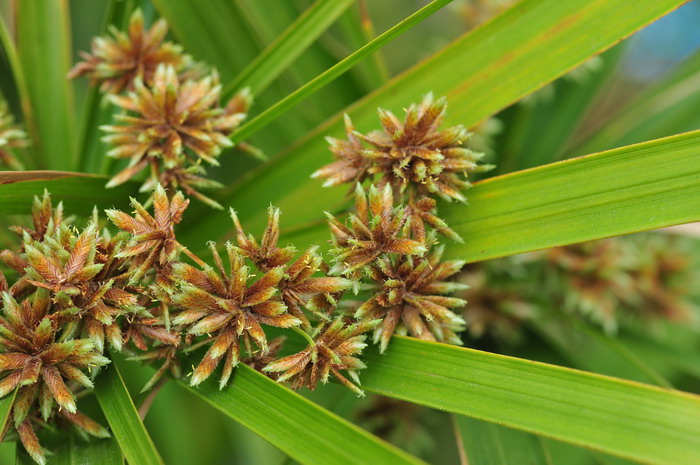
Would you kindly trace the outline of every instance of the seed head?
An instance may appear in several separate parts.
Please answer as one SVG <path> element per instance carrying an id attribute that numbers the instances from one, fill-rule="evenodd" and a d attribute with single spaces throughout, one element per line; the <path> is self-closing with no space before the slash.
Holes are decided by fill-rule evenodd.
<path id="1" fill-rule="evenodd" d="M 378 113 L 383 130 L 364 135 L 354 130 L 351 121 L 346 117 L 346 130 L 348 141 L 329 139 L 336 161 L 314 173 L 313 177 L 328 178 L 326 185 L 336 185 L 348 182 L 359 182 L 368 177 L 376 178 L 379 185 L 389 184 L 397 195 L 410 195 L 429 196 L 436 195 L 447 200 L 466 201 L 461 192 L 470 186 L 467 175 L 490 169 L 489 165 L 477 165 L 483 154 L 475 153 L 464 146 L 469 137 L 468 131 L 462 126 L 440 129 L 447 105 L 445 97 L 434 101 L 432 95 L 428 93 L 420 104 L 412 104 L 406 111 L 403 123 L 390 111 L 379 109 Z"/>
<path id="2" fill-rule="evenodd" d="M 319 381 L 325 384 L 328 380 L 331 374 L 341 383 L 362 397 L 364 392 L 358 387 L 360 383 L 357 371 L 367 366 L 357 357 L 366 346 L 364 333 L 373 329 L 381 322 L 377 320 L 369 320 L 350 324 L 346 323 L 343 317 L 338 317 L 332 322 L 321 322 L 314 332 L 313 344 L 309 345 L 306 349 L 268 364 L 263 370 L 272 373 L 283 373 L 278 377 L 278 382 L 290 381 L 294 389 L 305 387 L 311 390 L 315 389 Z M 339 372 L 346 369 L 354 383 Z"/>
<path id="3" fill-rule="evenodd" d="M 440 261 L 443 247 L 435 247 L 430 254 L 423 258 L 408 256 L 400 256 L 393 260 L 388 257 L 382 257 L 367 268 L 370 279 L 377 287 L 376 292 L 356 310 L 354 317 L 360 320 L 381 320 L 382 324 L 375 329 L 374 340 L 380 343 L 380 351 L 384 352 L 393 334 L 397 332 L 428 340 L 461 344 L 461 340 L 455 333 L 464 329 L 464 320 L 450 309 L 465 306 L 466 300 L 445 295 L 465 288 L 464 284 L 445 281 L 459 271 L 464 264 L 464 261 Z"/>
<path id="4" fill-rule="evenodd" d="M 166 20 L 157 20 L 149 30 L 145 30 L 143 14 L 139 8 L 131 16 L 127 34 L 111 26 L 109 30 L 112 37 L 95 37 L 91 45 L 91 53 L 82 52 L 81 56 L 85 60 L 75 65 L 68 75 L 69 79 L 86 75 L 92 85 L 99 85 L 102 92 L 117 94 L 125 89 L 133 90 L 138 79 L 150 86 L 153 82 L 158 65 L 171 65 L 175 71 L 181 72 L 191 65 L 191 58 L 184 54 L 181 47 L 170 42 L 162 42 L 168 30 Z"/>

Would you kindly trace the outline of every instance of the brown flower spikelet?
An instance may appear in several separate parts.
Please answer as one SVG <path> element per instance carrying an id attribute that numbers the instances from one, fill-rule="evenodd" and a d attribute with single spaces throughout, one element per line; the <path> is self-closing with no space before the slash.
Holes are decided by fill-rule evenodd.
<path id="1" fill-rule="evenodd" d="M 154 182 L 161 183 L 171 177 L 161 175 L 164 170 L 194 165 L 203 161 L 218 166 L 217 158 L 223 149 L 234 145 L 228 137 L 246 116 L 245 112 L 251 101 L 250 93 L 246 90 L 232 99 L 228 106 L 220 107 L 221 87 L 216 72 L 197 80 L 180 81 L 173 66 L 158 65 L 150 87 L 137 78 L 134 83 L 134 90 L 123 96 L 111 95 L 110 99 L 114 104 L 130 113 L 115 116 L 123 124 L 100 127 L 109 134 L 102 139 L 115 147 L 107 153 L 112 157 L 130 159 L 129 166 L 110 180 L 108 187 L 122 184 L 150 165 Z"/>
<path id="2" fill-rule="evenodd" d="M 213 334 L 211 345 L 191 377 L 190 384 L 194 386 L 208 378 L 224 358 L 224 367 L 220 382 L 220 389 L 226 385 L 234 367 L 239 363 L 240 350 L 239 343 L 242 338 L 248 354 L 254 352 L 253 343 L 263 353 L 268 351 L 267 338 L 261 324 L 284 328 L 299 326 L 301 321 L 288 313 L 286 305 L 276 297 L 279 284 L 284 275 L 284 268 L 279 266 L 270 269 L 251 285 L 252 270 L 246 265 L 241 251 L 230 243 L 226 244 L 229 272 L 225 270 L 223 262 L 215 246 L 212 242 L 211 245 L 216 268 L 206 265 L 201 270 L 184 263 L 178 263 L 173 266 L 173 274 L 179 285 L 179 290 L 172 295 L 172 302 L 183 310 L 173 318 L 173 324 L 187 326 L 189 334 L 196 336 Z"/>
<path id="3" fill-rule="evenodd" d="M 436 195 L 447 200 L 466 201 L 461 191 L 469 187 L 468 174 L 489 170 L 490 166 L 477 164 L 483 155 L 472 151 L 464 146 L 470 134 L 462 125 L 440 129 L 447 105 L 445 97 L 434 101 L 432 94 L 427 94 L 420 104 L 413 104 L 408 107 L 404 122 L 400 122 L 394 114 L 386 110 L 378 109 L 379 117 L 383 130 L 364 135 L 354 130 L 351 121 L 346 117 L 347 142 L 330 138 L 331 149 L 336 157 L 335 162 L 315 172 L 312 177 L 328 178 L 324 185 L 329 186 L 350 182 L 359 182 L 368 177 L 378 177 L 377 182 L 380 186 L 390 184 L 397 195 L 426 196 Z"/>
<path id="4" fill-rule="evenodd" d="M 157 67 L 163 64 L 171 65 L 178 72 L 191 65 L 191 58 L 184 54 L 181 47 L 170 42 L 163 42 L 168 28 L 165 19 L 157 20 L 149 30 L 145 30 L 143 14 L 140 9 L 136 9 L 130 18 L 128 32 L 123 32 L 111 26 L 109 30 L 112 37 L 95 37 L 91 45 L 91 53 L 81 52 L 81 57 L 85 60 L 75 65 L 69 73 L 69 79 L 87 75 L 92 85 L 100 85 L 101 92 L 117 94 L 125 89 L 132 90 L 138 78 L 148 85 L 152 85 Z"/>
<path id="5" fill-rule="evenodd" d="M 15 149 L 25 147 L 29 144 L 26 133 L 14 124 L 14 117 L 9 111 L 7 103 L 0 97 L 0 162 L 7 167 L 17 170 L 22 169 L 22 165 L 17 159 L 14 153 Z"/>
<path id="6" fill-rule="evenodd" d="M 408 216 L 402 206 L 394 207 L 392 188 L 387 183 L 381 190 L 371 185 L 367 195 L 361 185 L 357 184 L 355 192 L 355 213 L 349 216 L 347 227 L 328 212 L 329 225 L 333 236 L 335 265 L 331 270 L 331 274 L 340 273 L 356 277 L 359 270 L 371 263 L 382 254 L 391 253 L 402 255 L 420 255 L 426 251 L 425 244 L 407 237 L 408 231 Z"/>
<path id="7" fill-rule="evenodd" d="M 366 346 L 364 333 L 372 330 L 379 324 L 379 320 L 369 320 L 347 324 L 343 317 L 338 317 L 331 322 L 321 322 L 314 332 L 313 344 L 308 345 L 306 349 L 268 364 L 263 370 L 270 373 L 282 373 L 276 381 L 280 382 L 289 381 L 294 389 L 305 387 L 311 390 L 315 389 L 319 381 L 325 384 L 328 380 L 331 374 L 341 383 L 362 397 L 364 392 L 358 387 L 360 383 L 357 371 L 367 366 L 357 357 Z M 354 383 L 339 372 L 345 369 L 352 379 Z"/>
<path id="8" fill-rule="evenodd" d="M 47 421 L 54 411 L 56 406 L 81 419 L 85 417 L 77 413 L 75 396 L 66 383 L 71 382 L 86 388 L 92 388 L 92 382 L 86 371 L 109 364 L 109 360 L 96 350 L 93 342 L 87 339 L 72 339 L 59 332 L 52 310 L 52 302 L 47 289 L 38 289 L 32 296 L 18 303 L 7 291 L 3 293 L 3 312 L 0 321 L 0 372 L 3 376 L 0 382 L 0 398 L 19 388 L 12 409 L 12 420 L 25 448 L 38 463 L 45 463 L 45 458 L 31 423 L 33 412 L 39 411 L 43 420 Z M 103 437 L 109 434 L 103 429 L 79 420 L 76 426 L 93 435 Z"/>
<path id="9" fill-rule="evenodd" d="M 236 242 L 242 253 L 256 265 L 261 271 L 267 271 L 275 267 L 289 265 L 279 285 L 282 300 L 288 308 L 289 313 L 301 320 L 303 328 L 310 329 L 310 323 L 302 308 L 305 308 L 315 313 L 317 317 L 326 318 L 318 312 L 315 303 L 323 300 L 327 302 L 333 300 L 333 295 L 348 289 L 353 285 L 352 281 L 343 278 L 327 276 L 327 269 L 316 245 L 310 248 L 290 265 L 289 263 L 296 253 L 296 249 L 291 246 L 282 248 L 278 247 L 280 209 L 271 206 L 268 211 L 268 222 L 259 245 L 252 235 L 246 235 L 235 211 L 230 211 L 236 230 Z M 324 271 L 324 276 L 316 276 L 320 271 Z"/>
<path id="10" fill-rule="evenodd" d="M 181 192 L 177 192 L 169 199 L 164 188 L 158 183 L 153 194 L 153 214 L 149 213 L 147 209 L 135 199 L 130 199 L 135 211 L 133 216 L 121 211 L 112 209 L 105 210 L 106 215 L 120 230 L 131 233 L 131 239 L 125 248 L 118 253 L 119 257 L 132 259 L 130 274 L 130 282 L 134 283 L 139 281 L 149 270 L 156 269 L 158 274 L 162 281 L 167 281 L 167 277 L 162 276 L 161 271 L 178 258 L 179 254 L 184 248 L 177 240 L 173 227 L 180 222 L 185 211 L 189 204 L 189 200 L 184 197 Z"/>
<path id="11" fill-rule="evenodd" d="M 380 353 L 385 351 L 392 335 L 396 332 L 427 340 L 461 344 L 461 340 L 455 333 L 464 329 L 464 319 L 450 309 L 462 307 L 466 304 L 465 300 L 444 295 L 466 288 L 462 283 L 445 281 L 460 270 L 465 262 L 459 260 L 440 262 L 443 247 L 436 247 L 424 258 L 401 256 L 392 261 L 389 257 L 381 257 L 367 268 L 370 280 L 376 284 L 377 291 L 355 311 L 354 317 L 360 320 L 381 320 L 382 324 L 375 330 L 374 341 L 380 343 Z"/>

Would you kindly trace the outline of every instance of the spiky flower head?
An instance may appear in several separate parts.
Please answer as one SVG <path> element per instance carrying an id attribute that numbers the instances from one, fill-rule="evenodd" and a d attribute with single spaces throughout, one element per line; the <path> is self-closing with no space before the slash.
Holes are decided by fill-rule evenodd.
<path id="1" fill-rule="evenodd" d="M 133 216 L 119 210 L 109 209 L 105 211 L 110 220 L 121 230 L 131 234 L 131 238 L 127 246 L 119 252 L 118 257 L 132 258 L 130 275 L 130 282 L 135 283 L 150 270 L 155 268 L 161 270 L 176 259 L 183 248 L 175 236 L 174 226 L 180 222 L 189 202 L 181 192 L 176 192 L 170 199 L 162 185 L 157 185 L 153 195 L 153 215 L 140 203 L 135 199 L 130 199 L 135 211 Z M 157 278 L 164 278 L 161 273 L 157 273 Z"/>
<path id="2" fill-rule="evenodd" d="M 244 91 L 232 99 L 225 108 L 220 105 L 221 86 L 216 72 L 197 80 L 180 80 L 174 67 L 159 64 L 153 77 L 152 85 L 148 86 L 138 77 L 134 83 L 134 89 L 124 96 L 110 95 L 111 102 L 130 113 L 115 116 L 122 124 L 101 127 L 110 134 L 102 139 L 115 147 L 107 153 L 113 157 L 130 159 L 129 166 L 117 175 L 107 185 L 111 187 L 123 183 L 150 165 L 154 182 L 163 183 L 169 177 L 163 174 L 164 170 L 195 165 L 203 161 L 218 166 L 217 158 L 223 149 L 233 145 L 228 137 L 244 118 L 251 99 L 249 92 Z"/>
<path id="3" fill-rule="evenodd" d="M 234 210 L 230 211 L 236 230 L 236 241 L 240 251 L 262 271 L 267 271 L 275 267 L 288 266 L 279 284 L 279 288 L 282 300 L 288 308 L 289 313 L 301 320 L 304 327 L 309 329 L 309 322 L 303 310 L 305 307 L 323 318 L 326 312 L 319 312 L 319 302 L 333 302 L 337 294 L 352 287 L 352 281 L 338 277 L 327 276 L 328 269 L 325 265 L 322 257 L 318 252 L 318 247 L 311 247 L 290 265 L 289 263 L 296 253 L 294 246 L 278 247 L 280 209 L 271 206 L 268 211 L 268 222 L 259 245 L 252 234 L 246 235 L 238 217 Z"/>
<path id="4" fill-rule="evenodd" d="M 366 346 L 364 333 L 372 330 L 379 324 L 379 320 L 368 320 L 347 325 L 343 317 L 338 317 L 331 322 L 321 322 L 309 337 L 310 343 L 304 350 L 268 364 L 263 370 L 270 373 L 282 373 L 276 381 L 280 382 L 289 381 L 294 389 L 305 387 L 311 390 L 315 389 L 319 381 L 325 384 L 328 380 L 331 374 L 340 382 L 360 396 L 364 395 L 363 391 L 358 387 L 360 383 L 357 371 L 367 366 L 357 357 Z M 341 370 L 346 370 L 352 381 L 342 375 Z"/>
<path id="5" fill-rule="evenodd" d="M 408 238 L 408 216 L 402 206 L 395 207 L 391 186 L 387 184 L 381 189 L 371 185 L 367 194 L 359 183 L 355 191 L 355 213 L 349 216 L 346 226 L 331 214 L 327 214 L 331 231 L 333 235 L 335 267 L 330 272 L 356 276 L 357 271 L 371 263 L 381 255 L 389 253 L 401 255 L 420 255 L 426 251 L 425 244 Z"/>
<path id="6" fill-rule="evenodd" d="M 24 447 L 36 462 L 45 464 L 45 457 L 32 426 L 34 412 L 39 411 L 44 422 L 56 413 L 55 405 L 59 407 L 58 413 L 79 428 L 90 434 L 100 437 L 108 436 L 107 431 L 77 411 L 75 395 L 66 383 L 71 382 L 86 388 L 91 388 L 93 384 L 88 374 L 89 370 L 106 365 L 110 361 L 97 351 L 93 342 L 87 339 L 72 339 L 70 334 L 59 328 L 53 311 L 49 291 L 41 288 L 20 303 L 8 293 L 3 291 L 3 306 L 0 321 L 0 372 L 3 376 L 0 382 L 0 398 L 19 388 L 12 407 L 12 420 Z"/>
<path id="7" fill-rule="evenodd" d="M 348 182 L 359 182 L 368 177 L 377 177 L 376 183 L 391 185 L 395 193 L 422 196 L 437 195 L 444 199 L 464 201 L 463 190 L 470 186 L 467 175 L 489 169 L 488 165 L 477 164 L 483 154 L 475 153 L 464 146 L 470 134 L 462 125 L 440 129 L 447 105 L 445 97 L 434 101 L 432 94 L 427 94 L 421 103 L 409 105 L 403 123 L 390 111 L 378 109 L 382 130 L 365 135 L 355 131 L 350 119 L 346 118 L 347 142 L 330 138 L 331 149 L 337 161 L 313 173 L 313 177 L 327 178 L 325 185 L 336 185 Z"/>
<path id="8" fill-rule="evenodd" d="M 173 275 L 180 287 L 172 296 L 173 303 L 183 310 L 173 318 L 173 324 L 188 327 L 188 333 L 194 336 L 213 335 L 209 349 L 191 377 L 191 385 L 196 385 L 208 378 L 223 359 L 224 367 L 220 382 L 220 389 L 226 385 L 234 367 L 239 363 L 241 338 L 249 354 L 253 352 L 255 346 L 262 352 L 268 352 L 267 338 L 261 324 L 284 328 L 299 326 L 301 321 L 287 312 L 287 307 L 278 297 L 278 286 L 284 275 L 283 267 L 271 268 L 253 283 L 253 272 L 245 263 L 243 254 L 230 243 L 226 244 L 229 271 L 227 272 L 217 249 L 212 242 L 211 247 L 216 267 L 205 265 L 201 270 L 184 263 L 178 263 L 173 266 Z"/>
<path id="9" fill-rule="evenodd" d="M 153 84 L 156 71 L 159 65 L 169 65 L 179 72 L 191 65 L 191 58 L 183 53 L 181 46 L 162 41 L 167 33 L 168 26 L 164 19 L 157 20 L 149 30 L 145 30 L 143 12 L 137 8 L 130 18 L 128 32 L 123 32 L 111 25 L 109 31 L 112 37 L 95 37 L 91 45 L 91 53 L 81 52 L 81 57 L 85 60 L 75 65 L 69 73 L 69 79 L 87 75 L 92 85 L 99 85 L 102 92 L 117 94 L 125 89 L 133 90 L 136 81 L 140 80 L 148 85 Z"/>
<path id="10" fill-rule="evenodd" d="M 467 302 L 462 299 L 444 295 L 465 289 L 465 284 L 446 281 L 462 268 L 464 261 L 441 261 L 443 247 L 435 247 L 426 257 L 400 256 L 393 260 L 388 257 L 382 257 L 367 268 L 369 277 L 376 287 L 376 292 L 357 309 L 354 316 L 360 320 L 381 320 L 382 324 L 375 329 L 374 341 L 380 344 L 380 352 L 384 352 L 388 345 L 391 337 L 394 333 L 409 334 L 420 339 L 461 344 L 461 340 L 456 333 L 464 329 L 464 322 L 461 316 L 455 313 L 451 309 L 463 307 Z"/>
<path id="11" fill-rule="evenodd" d="M 22 166 L 13 153 L 15 149 L 26 147 L 28 144 L 26 133 L 14 124 L 14 117 L 9 111 L 7 103 L 0 97 L 0 163 L 13 169 L 22 169 Z"/>

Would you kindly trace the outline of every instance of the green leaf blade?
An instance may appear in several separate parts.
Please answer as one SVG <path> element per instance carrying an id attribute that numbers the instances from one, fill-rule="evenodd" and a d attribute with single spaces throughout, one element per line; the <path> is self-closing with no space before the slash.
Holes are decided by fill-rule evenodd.
<path id="1" fill-rule="evenodd" d="M 224 93 L 230 95 L 234 90 L 249 87 L 254 96 L 262 91 L 274 80 L 332 24 L 353 2 L 352 0 L 318 0 L 271 44 L 231 82 L 226 87 Z"/>
<path id="2" fill-rule="evenodd" d="M 79 173 L 56 171 L 22 171 L 20 172 L 0 172 L 0 213 L 5 215 L 16 214 L 28 214 L 31 210 L 32 203 L 34 196 L 42 196 L 45 189 L 49 191 L 55 204 L 60 201 L 64 202 L 66 210 L 72 214 L 89 215 L 95 206 L 100 210 L 113 207 L 128 209 L 129 205 L 129 197 L 138 194 L 138 184 L 130 183 L 110 189 L 104 187 L 109 178 L 101 176 L 87 175 Z"/>
<path id="3" fill-rule="evenodd" d="M 448 255 L 471 261 L 481 260 L 557 246 L 700 220 L 700 211 L 697 207 L 697 200 L 700 196 L 700 159 L 697 155 L 700 150 L 700 131 L 680 135 L 544 166 L 494 178 L 479 183 L 467 193 L 470 206 L 448 205 L 441 210 L 447 222 L 463 237 L 469 239 L 463 244 L 453 244 L 448 247 Z"/>
<path id="4" fill-rule="evenodd" d="M 77 159 L 75 151 L 76 125 L 73 96 L 73 86 L 66 76 L 70 68 L 70 33 L 68 3 L 66 0 L 35 0 L 27 2 L 17 2 L 17 50 L 27 88 L 31 115 L 35 123 L 28 126 L 32 136 L 33 150 L 41 166 L 52 169 L 72 170 Z"/>
<path id="5" fill-rule="evenodd" d="M 395 464 L 418 464 L 423 462 L 392 446 L 283 387 L 245 365 L 239 365 L 230 385 L 221 391 L 214 382 L 205 382 L 197 388 L 192 388 L 183 383 L 181 385 L 270 442 L 291 457 L 303 464 L 345 464 L 368 463 Z"/>
<path id="6" fill-rule="evenodd" d="M 367 353 L 368 368 L 363 374 L 363 387 L 376 393 L 499 424 L 646 463 L 690 465 L 697 461 L 700 439 L 696 433 L 700 425 L 700 397 L 694 395 L 531 361 L 403 337 L 395 337 L 387 353 L 380 356 L 375 350 Z"/>
<path id="7" fill-rule="evenodd" d="M 98 376 L 95 385 L 95 394 L 109 424 L 111 431 L 127 461 L 132 464 L 147 465 L 163 465 L 163 462 L 150 437 L 139 417 L 137 411 L 119 372 L 113 362 Z"/>

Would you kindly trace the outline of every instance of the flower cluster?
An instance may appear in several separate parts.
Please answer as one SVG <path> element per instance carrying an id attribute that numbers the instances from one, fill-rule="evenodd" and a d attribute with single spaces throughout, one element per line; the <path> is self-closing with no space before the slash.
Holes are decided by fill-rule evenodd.
<path id="1" fill-rule="evenodd" d="M 109 134 L 102 139 L 112 147 L 107 156 L 128 160 L 128 165 L 110 180 L 108 187 L 119 185 L 137 176 L 146 169 L 150 172 L 142 187 L 143 191 L 152 191 L 157 184 L 179 190 L 216 208 L 222 208 L 218 203 L 202 194 L 199 190 L 222 187 L 220 183 L 206 178 L 202 162 L 217 166 L 217 158 L 223 150 L 234 146 L 229 137 L 244 119 L 253 99 L 247 88 L 233 96 L 225 106 L 221 101 L 222 88 L 216 71 L 207 73 L 176 45 L 162 41 L 168 29 L 166 22 L 161 18 L 149 30 L 145 30 L 142 12 L 137 9 L 130 19 L 128 34 L 111 28 L 112 38 L 95 38 L 92 45 L 92 54 L 83 54 L 84 61 L 77 64 L 70 73 L 70 77 L 87 76 L 94 85 L 100 84 L 100 89 L 114 105 L 125 112 L 114 116 L 118 123 L 100 128 Z"/>
<path id="2" fill-rule="evenodd" d="M 133 214 L 111 209 L 105 213 L 119 231 L 113 235 L 108 228 L 99 229 L 97 213 L 83 229 L 76 228 L 64 215 L 62 205 L 53 206 L 48 193 L 34 201 L 32 225 L 11 228 L 20 236 L 19 248 L 0 252 L 0 259 L 9 273 L 0 275 L 3 306 L 0 321 L 0 398 L 17 390 L 12 409 L 13 426 L 26 450 L 39 464 L 46 461 L 34 427 L 49 422 L 68 422 L 86 433 L 101 437 L 109 435 L 105 429 L 76 410 L 76 397 L 91 386 L 99 368 L 110 363 L 109 351 L 126 352 L 131 359 L 162 363 L 144 389 L 151 388 L 167 371 L 178 377 L 182 369 L 178 354 L 208 347 L 190 378 L 192 386 L 203 382 L 223 362 L 220 388 L 226 386 L 234 367 L 242 361 L 267 372 L 279 371 L 279 362 L 275 361 L 283 339 L 268 340 L 265 327 L 310 329 L 313 322 L 330 320 L 325 307 L 353 284 L 349 279 L 324 275 L 328 268 L 314 246 L 298 256 L 294 247 L 278 247 L 280 211 L 271 207 L 269 223 L 260 242 L 244 233 L 235 212 L 231 212 L 237 231 L 237 245 L 226 243 L 224 258 L 215 244 L 211 243 L 213 262 L 210 266 L 179 243 L 174 232 L 189 203 L 180 191 L 169 195 L 159 184 L 152 195 L 152 210 L 132 198 Z M 343 381 L 341 370 L 355 371 L 363 365 L 355 356 L 362 347 L 360 334 L 368 330 L 366 322 L 355 332 L 329 325 L 318 345 L 318 356 L 311 355 L 305 366 L 294 371 L 300 376 L 313 372 L 311 379 L 327 380 L 330 372 Z"/>

